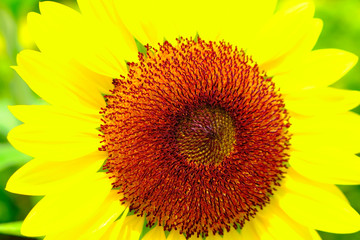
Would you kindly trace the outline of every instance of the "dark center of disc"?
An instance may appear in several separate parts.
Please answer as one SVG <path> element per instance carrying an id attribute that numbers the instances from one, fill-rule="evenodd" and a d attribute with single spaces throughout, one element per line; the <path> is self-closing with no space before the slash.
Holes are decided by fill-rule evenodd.
<path id="1" fill-rule="evenodd" d="M 235 129 L 232 118 L 221 108 L 204 107 L 188 113 L 179 122 L 177 130 L 177 142 L 180 153 L 186 160 L 193 163 L 206 165 L 211 164 L 220 164 L 226 156 L 229 155 L 233 148 L 235 141 Z"/>

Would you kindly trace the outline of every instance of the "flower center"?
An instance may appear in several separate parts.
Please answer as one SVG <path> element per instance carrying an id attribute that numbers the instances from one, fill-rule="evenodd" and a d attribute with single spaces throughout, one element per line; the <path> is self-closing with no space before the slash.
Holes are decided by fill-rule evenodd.
<path id="1" fill-rule="evenodd" d="M 129 63 L 129 74 L 114 80 L 112 94 L 106 97 L 107 105 L 102 111 L 103 115 L 101 129 L 104 144 L 100 150 L 107 151 L 108 155 L 104 168 L 113 182 L 113 188 L 118 190 L 121 202 L 128 204 L 133 212 L 140 216 L 145 216 L 149 227 L 157 224 L 169 231 L 176 229 L 189 238 L 193 235 L 205 237 L 211 234 L 222 234 L 232 227 L 239 228 L 262 207 L 268 203 L 286 168 L 290 138 L 288 116 L 282 97 L 275 88 L 274 84 L 249 56 L 227 43 L 206 42 L 199 38 L 195 40 L 181 39 L 175 46 L 166 41 L 156 49 L 147 46 L 147 54 L 139 54 L 139 63 Z"/>
<path id="2" fill-rule="evenodd" d="M 211 163 L 216 164 L 221 163 L 225 156 L 229 155 L 234 146 L 235 140 L 235 128 L 232 119 L 224 110 L 219 108 L 204 107 L 187 114 L 180 122 L 177 128 L 177 142 L 181 153 L 187 161 L 206 165 Z"/>

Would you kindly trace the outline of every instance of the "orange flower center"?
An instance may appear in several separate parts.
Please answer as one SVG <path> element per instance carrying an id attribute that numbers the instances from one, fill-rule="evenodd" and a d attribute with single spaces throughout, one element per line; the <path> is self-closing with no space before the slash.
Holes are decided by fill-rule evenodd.
<path id="1" fill-rule="evenodd" d="M 205 42 L 199 38 L 195 40 L 179 40 L 175 46 L 166 41 L 156 49 L 147 46 L 147 55 L 139 54 L 139 63 L 129 63 L 129 74 L 113 80 L 114 88 L 111 95 L 107 96 L 107 107 L 101 112 L 103 116 L 101 129 L 103 140 L 102 150 L 109 152 L 104 168 L 113 182 L 114 189 L 118 189 L 120 201 L 129 205 L 131 210 L 139 216 L 145 216 L 149 227 L 157 224 L 169 231 L 177 229 L 188 238 L 193 235 L 206 236 L 210 234 L 221 234 L 232 227 L 239 228 L 261 208 L 268 203 L 286 168 L 290 136 L 287 130 L 289 126 L 288 117 L 282 97 L 275 88 L 274 84 L 244 52 L 225 43 Z"/>

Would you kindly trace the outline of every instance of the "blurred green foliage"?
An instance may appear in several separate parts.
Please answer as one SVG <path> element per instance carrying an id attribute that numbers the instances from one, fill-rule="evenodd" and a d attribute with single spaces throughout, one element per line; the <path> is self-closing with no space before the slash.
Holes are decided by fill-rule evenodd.
<path id="1" fill-rule="evenodd" d="M 0 223 L 14 222 L 10 224 L 0 224 L 0 239 L 29 239 L 19 237 L 19 227 L 21 222 L 39 198 L 18 195 L 9 193 L 4 190 L 7 179 L 22 165 L 28 161 L 30 157 L 20 153 L 10 146 L 6 139 L 7 133 L 20 122 L 13 117 L 7 108 L 8 105 L 25 104 L 35 104 L 40 102 L 40 100 L 9 66 L 16 65 L 16 54 L 24 48 L 36 48 L 26 34 L 26 26 L 25 24 L 26 14 L 31 11 L 38 11 L 38 0 L 1 0 L 0 5 Z M 315 0 L 316 6 L 316 12 L 315 16 L 324 20 L 324 27 L 315 49 L 328 48 L 337 48 L 346 50 L 354 53 L 360 57 L 360 0 Z M 348 89 L 360 90 L 360 67 L 355 67 L 340 81 L 333 86 Z M 360 186 L 340 186 L 354 208 L 360 213 Z M 326 233 L 320 233 L 324 240 L 349 240 L 360 239 L 360 233 L 341 235 Z M 66 1 L 68 5 L 75 5 L 75 0 L 70 1 Z M 360 106 L 353 111 L 360 113 Z M 2 235 L 2 233 L 6 233 L 11 235 Z"/>

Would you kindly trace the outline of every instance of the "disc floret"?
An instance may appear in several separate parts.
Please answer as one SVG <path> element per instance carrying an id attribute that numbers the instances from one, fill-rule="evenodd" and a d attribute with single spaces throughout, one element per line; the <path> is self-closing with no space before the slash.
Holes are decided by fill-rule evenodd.
<path id="1" fill-rule="evenodd" d="M 286 167 L 290 136 L 287 130 L 289 126 L 288 117 L 282 97 L 275 88 L 273 82 L 243 50 L 239 50 L 224 42 L 207 42 L 198 37 L 197 41 L 181 38 L 175 46 L 166 41 L 156 49 L 149 47 L 146 55 L 139 54 L 139 63 L 129 63 L 129 74 L 113 80 L 114 88 L 111 95 L 106 96 L 107 106 L 102 112 L 103 151 L 107 151 L 109 156 L 104 167 L 113 182 L 113 187 L 119 190 L 120 200 L 128 205 L 135 214 L 146 217 L 148 226 L 159 225 L 170 231 L 176 229 L 185 234 L 188 238 L 193 235 L 204 236 L 211 234 L 221 234 L 233 227 L 240 227 L 261 208 L 267 204 L 276 186 L 278 186 Z"/>

